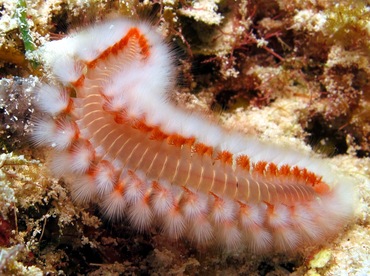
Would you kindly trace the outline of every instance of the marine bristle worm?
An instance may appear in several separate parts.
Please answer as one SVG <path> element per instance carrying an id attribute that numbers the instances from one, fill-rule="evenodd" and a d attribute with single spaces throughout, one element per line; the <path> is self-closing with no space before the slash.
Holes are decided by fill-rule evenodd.
<path id="1" fill-rule="evenodd" d="M 33 137 L 35 142 L 53 148 L 55 153 L 51 162 L 51 167 L 55 174 L 63 177 L 71 184 L 74 200 L 81 202 L 95 202 L 100 205 L 104 214 L 110 218 L 128 217 L 133 226 L 142 231 L 156 224 L 173 239 L 188 236 L 192 241 L 201 244 L 216 242 L 231 248 L 242 246 L 256 252 L 271 250 L 290 250 L 302 245 L 320 242 L 341 229 L 353 212 L 353 194 L 351 185 L 344 178 L 340 178 L 327 167 L 322 160 L 312 158 L 292 150 L 263 143 L 254 138 L 225 130 L 197 114 L 189 112 L 175 105 L 169 99 L 168 94 L 174 90 L 173 59 L 168 47 L 159 34 L 146 24 L 125 19 L 115 19 L 98 24 L 60 40 L 46 44 L 41 50 L 45 62 L 59 84 L 44 84 L 39 89 L 39 106 L 48 116 L 37 121 Z"/>

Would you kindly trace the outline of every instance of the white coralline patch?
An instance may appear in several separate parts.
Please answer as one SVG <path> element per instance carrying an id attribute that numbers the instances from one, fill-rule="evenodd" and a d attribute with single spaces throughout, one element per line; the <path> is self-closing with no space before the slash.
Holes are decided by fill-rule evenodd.
<path id="1" fill-rule="evenodd" d="M 179 13 L 190 18 L 193 18 L 194 20 L 202 22 L 209 25 L 219 25 L 224 17 L 219 13 L 217 13 L 220 0 L 200 0 L 198 1 L 193 1 L 191 7 L 186 7 L 179 9 Z"/>

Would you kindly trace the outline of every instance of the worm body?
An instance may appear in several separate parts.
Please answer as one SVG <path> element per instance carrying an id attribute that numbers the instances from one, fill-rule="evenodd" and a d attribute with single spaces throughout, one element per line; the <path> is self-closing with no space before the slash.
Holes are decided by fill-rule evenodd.
<path id="1" fill-rule="evenodd" d="M 54 148 L 51 167 L 56 175 L 63 176 L 71 185 L 74 199 L 79 202 L 95 202 L 100 205 L 104 214 L 110 218 L 128 217 L 133 226 L 142 231 L 158 224 L 172 239 L 185 236 L 199 244 L 219 243 L 231 248 L 242 246 L 256 252 L 272 250 L 291 250 L 303 245 L 321 242 L 341 229 L 353 212 L 353 194 L 350 184 L 336 176 L 322 161 L 291 150 L 260 142 L 256 139 L 228 131 L 196 114 L 187 111 L 173 104 L 167 97 L 174 90 L 173 58 L 162 38 L 148 24 L 122 19 L 116 19 L 101 23 L 58 41 L 48 43 L 42 50 L 44 60 L 58 84 L 43 84 L 38 90 L 40 107 L 48 116 L 37 121 L 33 138 L 36 143 Z"/>

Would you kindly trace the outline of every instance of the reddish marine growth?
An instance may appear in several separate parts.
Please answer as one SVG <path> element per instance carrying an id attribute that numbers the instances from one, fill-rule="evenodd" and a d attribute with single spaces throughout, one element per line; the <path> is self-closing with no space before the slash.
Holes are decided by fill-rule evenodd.
<path id="1" fill-rule="evenodd" d="M 172 239 L 187 236 L 196 243 L 203 244 L 214 242 L 233 248 L 241 245 L 257 252 L 269 250 L 290 250 L 302 245 L 320 242 L 341 229 L 351 215 L 353 202 L 352 189 L 346 180 L 339 178 L 321 161 L 291 150 L 263 143 L 253 138 L 227 131 L 196 114 L 190 113 L 174 105 L 168 98 L 174 86 L 172 57 L 168 48 L 159 35 L 148 25 L 123 19 L 116 19 L 99 24 L 59 41 L 49 43 L 40 51 L 45 62 L 59 83 L 50 85 L 44 84 L 39 89 L 39 107 L 49 115 L 35 123 L 34 142 L 49 146 L 55 151 L 50 165 L 56 176 L 63 176 L 71 186 L 75 201 L 98 203 L 107 217 L 116 219 L 126 215 L 134 227 L 141 231 L 158 224 Z"/>

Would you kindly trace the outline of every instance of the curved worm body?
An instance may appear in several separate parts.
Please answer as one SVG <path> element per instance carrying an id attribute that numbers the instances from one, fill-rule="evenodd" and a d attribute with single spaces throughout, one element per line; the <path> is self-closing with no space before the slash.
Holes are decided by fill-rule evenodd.
<path id="1" fill-rule="evenodd" d="M 71 184 L 74 200 L 82 202 L 92 201 L 99 204 L 104 214 L 110 218 L 128 217 L 133 226 L 140 230 L 145 230 L 154 224 L 159 226 L 170 236 L 174 238 L 185 236 L 200 244 L 216 242 L 232 248 L 242 245 L 256 252 L 271 250 L 290 250 L 302 245 L 317 243 L 340 230 L 353 212 L 353 194 L 350 185 L 336 176 L 322 161 L 308 157 L 295 151 L 262 143 L 255 139 L 225 130 L 196 114 L 190 113 L 174 105 L 167 97 L 174 85 L 172 57 L 168 48 L 161 37 L 148 25 L 123 19 L 117 19 L 101 23 L 59 41 L 47 43 L 41 51 L 45 63 L 59 83 L 50 85 L 44 84 L 38 90 L 40 108 L 49 115 L 37 121 L 33 137 L 36 143 L 49 146 L 55 151 L 50 165 L 56 175 L 63 176 Z"/>

